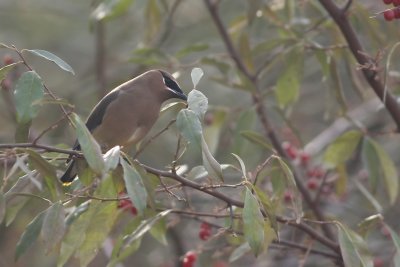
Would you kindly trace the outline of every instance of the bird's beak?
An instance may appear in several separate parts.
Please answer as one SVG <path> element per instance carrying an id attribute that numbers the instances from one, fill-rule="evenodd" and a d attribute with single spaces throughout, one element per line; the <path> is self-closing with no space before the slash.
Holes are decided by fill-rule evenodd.
<path id="1" fill-rule="evenodd" d="M 185 101 L 187 101 L 187 96 L 183 93 L 176 92 L 176 94 L 177 98 L 181 99 Z"/>

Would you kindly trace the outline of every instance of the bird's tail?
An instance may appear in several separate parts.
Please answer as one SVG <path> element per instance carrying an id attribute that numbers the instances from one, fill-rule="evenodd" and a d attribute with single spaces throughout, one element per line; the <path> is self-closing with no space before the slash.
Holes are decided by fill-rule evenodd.
<path id="1" fill-rule="evenodd" d="M 75 166 L 75 161 L 71 161 L 68 165 L 68 166 L 65 172 L 61 177 L 60 179 L 64 186 L 67 186 L 72 183 L 72 182 L 76 176 L 77 175 Z"/>

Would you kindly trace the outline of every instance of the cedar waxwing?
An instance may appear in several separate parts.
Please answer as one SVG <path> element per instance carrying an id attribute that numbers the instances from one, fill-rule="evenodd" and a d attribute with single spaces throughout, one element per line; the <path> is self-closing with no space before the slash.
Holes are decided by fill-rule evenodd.
<path id="1" fill-rule="evenodd" d="M 158 118 L 162 103 L 167 100 L 173 98 L 178 98 L 183 100 L 187 100 L 186 96 L 182 91 L 175 79 L 168 73 L 161 70 L 150 70 L 137 77 L 122 84 L 114 89 L 103 98 L 100 101 L 92 110 L 87 120 L 86 125 L 88 129 L 104 151 L 118 145 L 122 147 L 126 151 L 134 144 L 138 143 L 150 130 Z M 61 176 L 61 181 L 65 184 L 71 183 L 77 174 L 73 159 L 69 164 L 66 172 Z M 77 141 L 73 149 L 79 151 L 80 147 Z"/>

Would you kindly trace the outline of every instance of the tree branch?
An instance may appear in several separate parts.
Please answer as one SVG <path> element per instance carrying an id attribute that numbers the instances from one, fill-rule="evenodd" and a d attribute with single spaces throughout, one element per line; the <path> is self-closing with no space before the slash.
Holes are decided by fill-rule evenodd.
<path id="1" fill-rule="evenodd" d="M 376 65 L 367 54 L 362 46 L 360 41 L 358 38 L 356 33 L 351 25 L 345 12 L 340 8 L 331 0 L 318 0 L 338 26 L 347 42 L 351 51 L 358 63 L 362 66 Z M 378 71 L 376 68 L 363 67 L 362 71 L 365 78 L 376 94 L 381 100 L 387 109 L 397 126 L 397 131 L 400 131 L 400 109 L 394 96 L 388 91 L 385 92 L 385 88 L 379 78 Z M 351 1 L 349 1 L 350 5 Z"/>

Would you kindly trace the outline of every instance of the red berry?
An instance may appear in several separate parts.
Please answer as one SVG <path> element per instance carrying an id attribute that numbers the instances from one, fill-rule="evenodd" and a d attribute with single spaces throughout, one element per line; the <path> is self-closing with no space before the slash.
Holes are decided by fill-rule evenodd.
<path id="1" fill-rule="evenodd" d="M 282 145 L 282 147 L 285 151 L 288 157 L 293 160 L 297 157 L 297 151 L 296 147 L 294 147 L 291 143 L 287 142 L 283 142 Z"/>
<path id="2" fill-rule="evenodd" d="M 384 17 L 386 21 L 391 21 L 395 18 L 395 14 L 393 10 L 387 10 L 383 12 L 384 16 Z"/>
<path id="3" fill-rule="evenodd" d="M 192 251 L 188 251 L 184 256 L 183 261 L 183 267 L 192 267 L 197 258 L 197 256 L 196 252 Z"/>
<path id="4" fill-rule="evenodd" d="M 202 222 L 200 226 L 200 229 L 205 229 L 210 230 L 211 228 L 211 227 L 208 223 L 204 222 Z"/>
<path id="5" fill-rule="evenodd" d="M 384 225 L 383 225 L 380 230 L 383 235 L 388 238 L 392 235 L 391 234 L 388 228 Z"/>
<path id="6" fill-rule="evenodd" d="M 293 196 L 292 192 L 288 191 L 285 191 L 284 194 L 284 200 L 286 203 L 290 203 L 292 201 L 293 197 Z"/>
<path id="7" fill-rule="evenodd" d="M 307 152 L 303 151 L 300 151 L 299 154 L 300 159 L 300 163 L 304 166 L 306 166 L 309 162 L 311 157 L 310 156 Z"/>
<path id="8" fill-rule="evenodd" d="M 128 199 L 122 199 L 120 200 L 119 201 L 117 207 L 121 209 L 123 209 L 128 208 L 132 206 L 132 202 Z"/>
<path id="9" fill-rule="evenodd" d="M 400 7 L 398 7 L 394 9 L 394 15 L 395 19 L 399 19 L 400 17 Z"/>
<path id="10" fill-rule="evenodd" d="M 13 63 L 14 63 L 14 59 L 10 56 L 12 55 L 7 54 L 5 56 L 4 54 L 3 61 L 4 65 L 9 65 Z"/>
<path id="11" fill-rule="evenodd" d="M 207 241 L 211 235 L 211 232 L 208 230 L 203 229 L 203 231 L 202 229 L 199 233 L 199 238 L 204 241 Z"/>
<path id="12" fill-rule="evenodd" d="M 204 119 L 204 124 L 207 126 L 211 125 L 213 123 L 214 119 L 214 114 L 213 114 L 209 112 L 205 114 Z"/>
<path id="13" fill-rule="evenodd" d="M 392 2 L 394 6 L 399 6 L 400 4 L 400 0 L 393 0 Z"/>
<path id="14" fill-rule="evenodd" d="M 307 182 L 307 185 L 308 189 L 313 190 L 317 189 L 318 185 L 318 180 L 314 178 L 310 178 Z"/>
<path id="15" fill-rule="evenodd" d="M 392 4 L 393 0 L 383 0 L 383 3 L 387 5 Z"/>
<path id="16" fill-rule="evenodd" d="M 373 260 L 373 266 L 376 267 L 383 267 L 384 265 L 384 264 L 383 260 L 379 257 L 375 257 Z"/>
<path id="17" fill-rule="evenodd" d="M 313 167 L 313 168 L 308 170 L 307 173 L 308 177 L 313 178 L 311 177 L 317 178 L 321 178 L 325 175 L 325 171 L 319 167 Z"/>
<path id="18" fill-rule="evenodd" d="M 137 215 L 137 208 L 136 210 L 135 206 L 132 205 L 132 207 L 130 209 L 131 214 L 133 215 Z"/>

